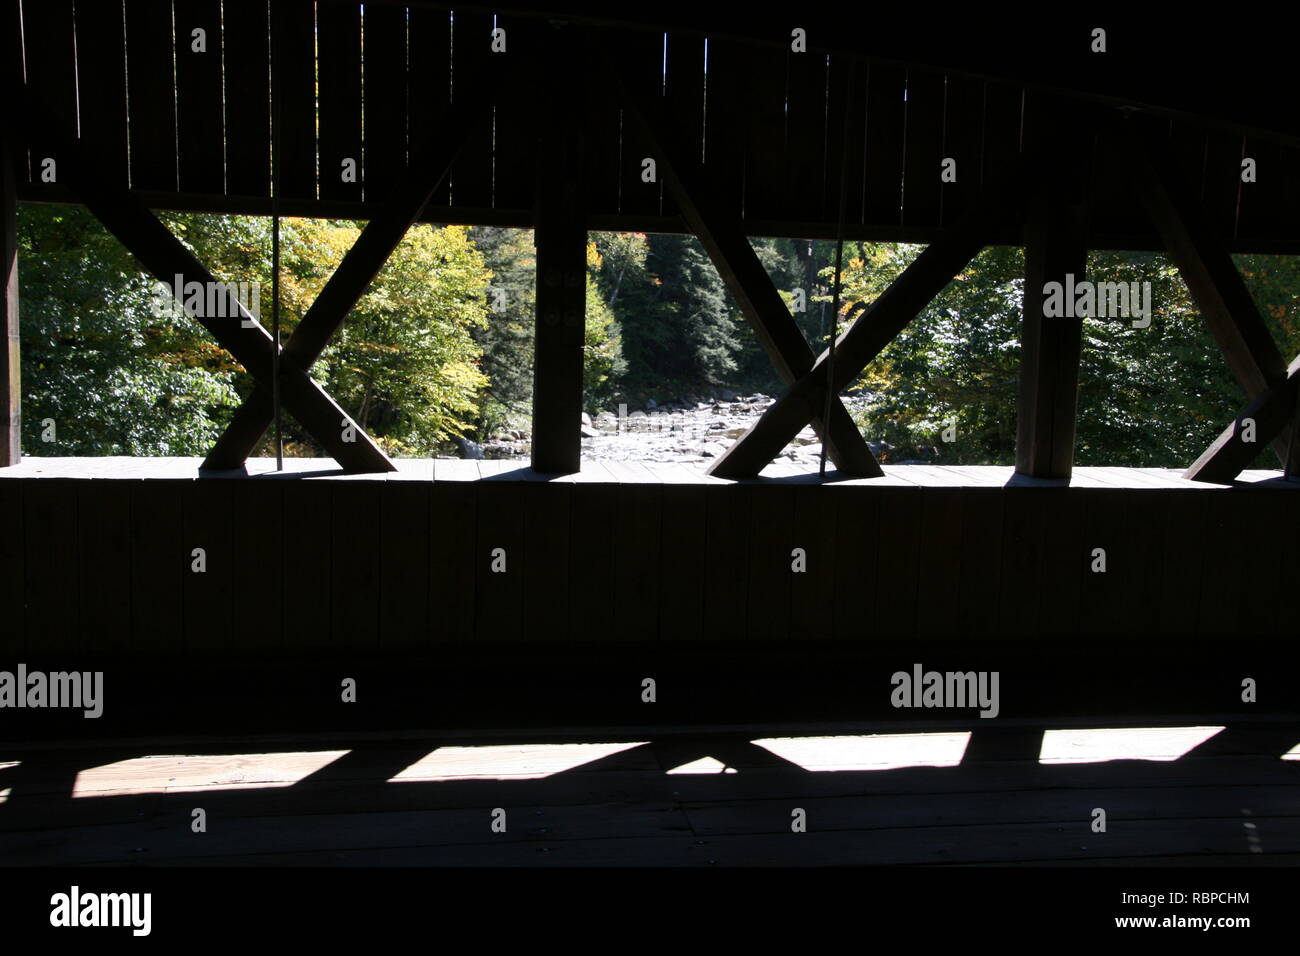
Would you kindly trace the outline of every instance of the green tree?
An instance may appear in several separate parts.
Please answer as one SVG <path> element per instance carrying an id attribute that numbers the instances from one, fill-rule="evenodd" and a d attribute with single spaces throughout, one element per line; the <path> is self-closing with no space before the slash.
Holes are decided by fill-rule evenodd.
<path id="1" fill-rule="evenodd" d="M 234 386 L 236 366 L 193 319 L 155 308 L 157 283 L 143 274 L 135 260 L 83 207 L 20 205 L 18 229 L 19 249 L 24 451 L 30 455 L 202 455 L 210 448 L 239 398 Z M 55 442 L 43 441 L 47 420 L 53 420 Z"/>

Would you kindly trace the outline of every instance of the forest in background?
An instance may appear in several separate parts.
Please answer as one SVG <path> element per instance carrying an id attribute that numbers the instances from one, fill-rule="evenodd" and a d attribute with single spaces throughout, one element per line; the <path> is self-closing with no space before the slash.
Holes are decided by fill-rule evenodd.
<path id="1" fill-rule="evenodd" d="M 19 217 L 24 452 L 29 455 L 205 455 L 253 382 L 190 316 L 158 309 L 157 282 L 81 207 L 23 205 Z M 485 227 L 413 227 L 311 374 L 390 454 L 406 458 L 453 452 L 456 435 L 478 440 L 530 426 L 535 251 L 531 231 Z M 777 394 L 782 390 L 770 364 L 697 239 L 686 236 L 626 233 L 589 234 L 584 381 L 586 411 L 709 400 L 727 392 Z M 856 415 L 866 439 L 888 443 L 893 458 L 976 464 L 1013 463 L 1023 267 L 1023 250 L 998 246 L 984 250 L 868 368 L 852 388 L 865 399 Z M 1151 326 L 1136 329 L 1126 320 L 1085 320 L 1076 463 L 1168 467 L 1188 465 L 1245 403 L 1176 270 L 1163 255 L 1094 251 L 1088 279 L 1152 283 Z M 164 222 L 224 281 L 262 283 L 261 322 L 271 327 L 271 223 L 266 218 L 163 213 Z M 288 218 L 281 223 L 281 320 L 286 338 L 360 232 L 360 223 Z M 752 245 L 816 352 L 827 342 L 834 242 L 755 238 Z M 1250 255 L 1235 259 L 1287 361 L 1300 352 L 1300 265 L 1294 257 Z M 921 250 L 921 246 L 857 241 L 844 244 L 843 309 L 878 295 Z M 312 441 L 286 416 L 286 454 L 316 455 Z M 1277 464 L 1264 448 L 1256 467 Z"/>

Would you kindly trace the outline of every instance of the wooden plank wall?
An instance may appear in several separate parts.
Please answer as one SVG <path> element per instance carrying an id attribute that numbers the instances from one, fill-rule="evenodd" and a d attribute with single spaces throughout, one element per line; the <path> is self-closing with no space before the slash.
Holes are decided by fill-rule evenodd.
<path id="1" fill-rule="evenodd" d="M 0 586 L 8 587 L 2 647 L 31 654 L 309 649 L 420 650 L 451 642 L 846 641 L 880 647 L 961 636 L 1042 649 L 1043 637 L 1134 636 L 1145 646 L 1191 640 L 1210 649 L 1226 635 L 1292 634 L 1298 601 L 1290 584 L 1300 563 L 1295 537 L 1284 533 L 1300 516 L 1300 497 L 1283 489 L 1123 487 L 1131 468 L 1072 487 L 961 486 L 946 470 L 871 486 L 790 482 L 703 483 L 684 466 L 590 463 L 579 476 L 539 482 L 510 462 L 437 462 L 434 482 L 425 473 L 397 478 L 141 479 L 0 478 L 0 505 L 18 520 L 19 533 L 0 539 Z M 803 548 L 807 571 L 792 570 L 793 549 Z M 1093 571 L 1093 549 L 1105 549 L 1106 571 Z M 505 572 L 492 570 L 495 548 L 505 549 Z M 204 549 L 206 571 L 193 570 L 195 548 Z"/>
<path id="2" fill-rule="evenodd" d="M 267 200 L 270 192 L 270 71 L 280 82 L 283 198 L 344 204 L 323 212 L 357 211 L 386 198 L 421 130 L 429 129 L 455 91 L 480 86 L 534 51 L 543 70 L 557 27 L 536 16 L 312 0 L 174 3 L 169 0 L 19 0 L 28 78 L 47 103 L 54 124 L 91 142 L 107 176 L 143 191 L 175 195 L 175 207 L 218 212 Z M 661 183 L 642 183 L 640 163 L 652 148 L 624 118 L 613 85 L 597 74 L 610 62 L 638 95 L 663 102 L 682 149 L 703 155 L 723 210 L 742 219 L 754 235 L 835 235 L 841 182 L 846 186 L 848 236 L 921 240 L 962 213 L 982 181 L 1020 152 L 1026 118 L 1019 85 L 878 61 L 854 61 L 815 43 L 796 53 L 785 38 L 749 42 L 689 33 L 590 27 L 587 32 L 594 76 L 583 91 L 588 138 L 587 209 L 606 228 L 675 228 L 677 212 Z M 1300 240 L 1300 148 L 1137 112 L 1131 119 L 1169 138 L 1179 166 L 1221 237 L 1255 249 Z M 431 220 L 529 224 L 535 189 L 533 86 L 525 76 L 472 138 L 425 214 Z M 1093 232 L 1108 243 L 1155 244 L 1154 233 L 1127 186 L 1126 158 L 1113 155 L 1095 163 Z M 25 197 L 67 198 L 62 183 L 42 184 L 26 162 L 21 177 Z M 1258 182 L 1240 182 L 1242 156 L 1257 159 Z M 940 182 L 940 160 L 957 159 L 957 181 Z M 340 181 L 342 159 L 358 161 L 358 182 Z M 492 52 L 492 27 L 506 30 L 506 52 Z M 207 51 L 194 52 L 193 29 L 206 29 Z M 1101 125 L 1110 111 L 1090 104 L 1085 112 Z M 29 149 L 47 153 L 35 132 Z"/>

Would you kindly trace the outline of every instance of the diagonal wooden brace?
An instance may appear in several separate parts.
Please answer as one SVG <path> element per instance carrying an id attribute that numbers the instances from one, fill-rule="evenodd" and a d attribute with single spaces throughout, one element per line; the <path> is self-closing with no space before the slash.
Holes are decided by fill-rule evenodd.
<path id="1" fill-rule="evenodd" d="M 1286 429 L 1292 427 L 1300 407 L 1300 356 L 1292 362 L 1284 380 L 1263 391 L 1251 401 L 1184 474 L 1186 479 L 1216 483 L 1231 483 L 1258 455 L 1263 442 L 1272 442 Z M 1294 477 L 1289 458 L 1287 475 Z"/>
<path id="2" fill-rule="evenodd" d="M 127 191 L 106 182 L 96 171 L 92 160 L 80 144 L 49 127 L 44 130 L 56 151 L 58 173 L 91 211 L 154 277 L 167 284 L 198 282 L 204 289 L 226 287 L 145 207 Z M 281 393 L 284 406 L 345 470 L 361 472 L 395 471 L 395 466 L 343 410 L 307 374 L 305 369 L 290 357 L 281 358 Z M 258 382 L 270 387 L 275 344 L 269 335 L 228 290 L 224 292 L 225 316 L 194 316 L 224 349 L 230 352 Z M 26 111 L 28 120 L 44 115 L 39 104 L 28 100 Z"/>
<path id="3" fill-rule="evenodd" d="M 1178 167 L 1163 144 L 1147 142 L 1121 122 L 1108 131 L 1109 138 L 1135 159 L 1131 165 L 1141 200 L 1186 283 L 1226 361 L 1249 399 L 1258 399 L 1286 377 L 1284 361 L 1227 249 L 1219 242 L 1171 171 Z M 1285 462 L 1292 432 L 1289 423 L 1269 440 L 1280 460 Z"/>
<path id="4" fill-rule="evenodd" d="M 658 167 L 668 191 L 691 230 L 695 233 L 758 337 L 783 382 L 789 387 L 813 368 L 813 352 L 741 228 L 719 212 L 711 198 L 718 192 L 711 188 L 704 169 L 671 142 L 653 106 L 637 100 L 620 80 L 619 86 L 630 117 L 641 126 L 658 153 Z M 837 395 L 831 403 L 829 430 L 823 421 L 823 406 L 815 409 L 809 420 L 839 470 L 856 477 L 879 477 L 884 473 Z"/>
<path id="5" fill-rule="evenodd" d="M 364 229 L 299 323 L 283 349 L 282 356 L 304 370 L 311 367 L 368 288 L 441 183 L 449 174 L 453 163 L 474 131 L 487 121 L 497 87 L 472 87 L 450 106 L 414 152 L 407 173 Z M 203 464 L 204 469 L 231 469 L 240 467 L 261 441 L 274 416 L 270 383 L 259 383 L 237 411 Z"/>
<path id="6" fill-rule="evenodd" d="M 927 247 L 871 305 L 860 311 L 860 318 L 837 340 L 831 390 L 836 394 L 849 385 L 892 339 L 923 309 L 982 248 L 997 217 L 1019 212 L 1024 200 L 1020 183 L 1024 167 L 1018 162 L 993 189 L 989 190 L 966 216 Z M 803 375 L 708 470 L 716 477 L 737 478 L 753 476 L 775 457 L 816 414 L 826 400 L 828 352 L 823 352 L 811 369 Z M 1013 183 L 1016 187 L 1013 195 L 1008 189 Z"/>

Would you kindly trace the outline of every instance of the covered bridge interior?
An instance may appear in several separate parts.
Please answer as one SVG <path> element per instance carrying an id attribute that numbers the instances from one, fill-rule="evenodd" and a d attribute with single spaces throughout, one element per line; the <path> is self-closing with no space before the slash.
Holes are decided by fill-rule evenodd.
<path id="1" fill-rule="evenodd" d="M 1240 252 L 1300 253 L 1300 123 L 1267 38 L 1251 72 L 1205 67 L 1238 27 L 1210 38 L 1170 24 L 1096 23 L 1081 17 L 1010 33 L 986 21 L 850 9 L 769 11 L 549 3 L 546 9 L 336 0 L 4 0 L 1 211 L 5 353 L 0 356 L 0 670 L 103 672 L 104 714 L 14 709 L 0 724 L 0 852 L 13 863 L 125 863 L 126 847 L 150 846 L 151 862 L 608 864 L 1292 862 L 1300 858 L 1294 640 L 1300 613 L 1300 358 L 1280 352 L 1231 257 Z M 205 459 L 50 458 L 20 447 L 18 204 L 84 204 L 161 282 L 220 282 L 153 210 L 365 220 L 361 235 L 291 337 L 239 310 L 194 318 L 258 383 Z M 536 363 L 531 463 L 390 459 L 308 373 L 407 230 L 415 222 L 505 225 L 536 230 Z M 788 389 L 710 468 L 583 462 L 580 443 L 585 250 L 589 229 L 695 234 Z M 1175 262 L 1241 390 L 1241 411 L 1185 469 L 1074 467 L 1081 319 L 1052 314 L 1036 290 L 1085 278 L 1088 249 L 1162 250 Z M 881 466 L 838 398 L 907 324 L 987 245 L 1026 248 L 1016 466 Z M 916 241 L 927 248 L 874 302 L 845 304 L 830 348 L 810 346 L 750 245 L 749 236 Z M 898 701 L 891 675 L 924 670 L 1000 675 L 997 715 Z M 314 436 L 329 459 L 249 457 L 283 409 Z M 236 824 L 200 852 L 186 839 L 194 791 Z M 825 474 L 775 460 L 809 424 L 828 450 Z M 498 806 L 527 811 L 530 823 L 495 838 L 479 820 Z M 1097 805 L 1113 806 L 1110 834 L 1074 835 Z M 789 805 L 810 808 L 809 833 L 791 837 Z"/>

